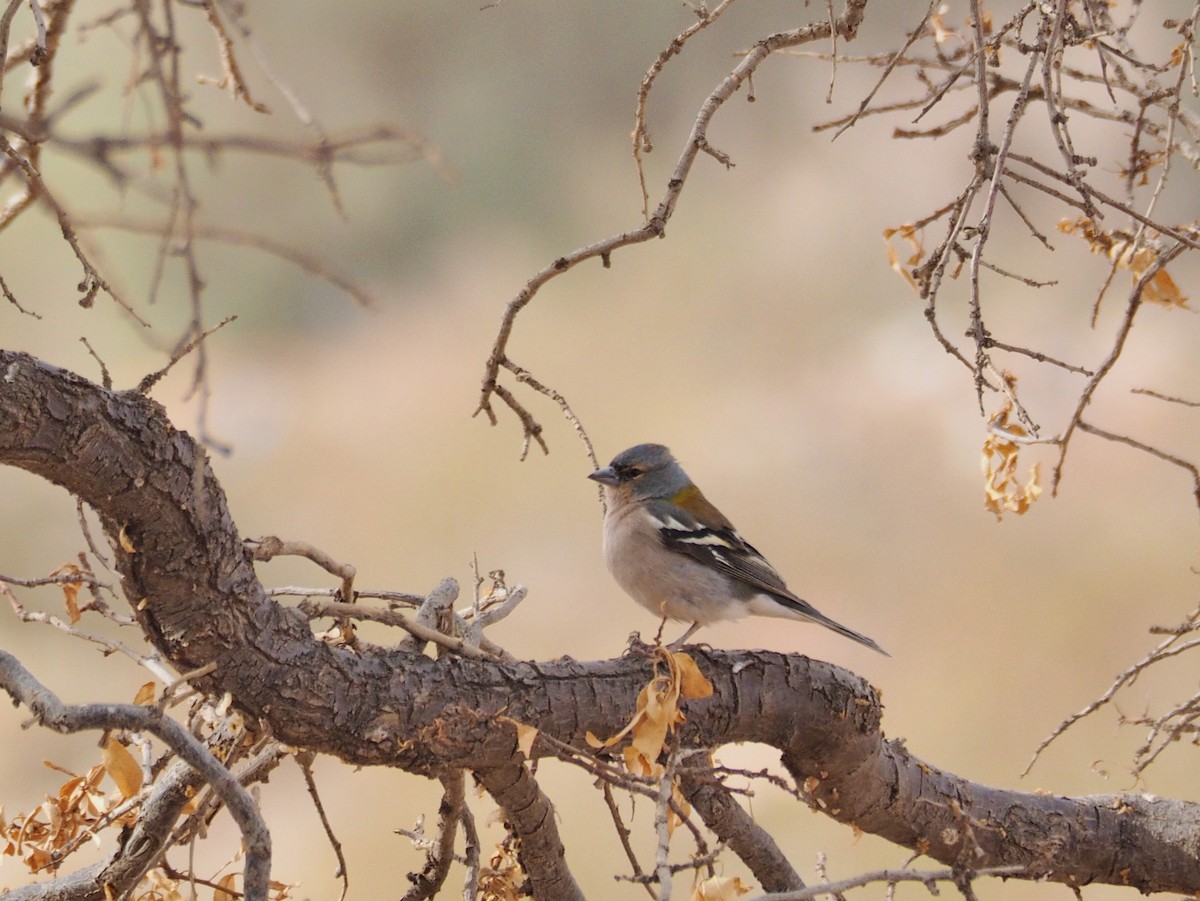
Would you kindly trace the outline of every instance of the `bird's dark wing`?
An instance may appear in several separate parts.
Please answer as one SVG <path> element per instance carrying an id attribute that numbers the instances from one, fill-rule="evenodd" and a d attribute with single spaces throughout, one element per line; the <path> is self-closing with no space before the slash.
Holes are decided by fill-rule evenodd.
<path id="1" fill-rule="evenodd" d="M 753 546 L 743 539 L 728 520 L 693 487 L 668 501 L 662 500 L 648 501 L 647 510 L 657 527 L 660 539 L 667 548 L 695 559 L 725 574 L 753 592 L 765 592 L 785 608 L 789 608 L 802 617 L 821 624 L 886 656 L 891 656 L 872 639 L 844 626 L 824 615 L 809 603 L 791 592 L 780 575 Z"/>
<path id="2" fill-rule="evenodd" d="M 702 562 L 751 587 L 782 597 L 793 598 L 782 578 L 757 550 L 745 540 L 719 512 L 697 491 L 688 500 L 688 506 L 694 509 L 703 505 L 704 522 L 689 509 L 678 504 L 665 501 L 649 501 L 647 509 L 657 526 L 661 540 L 667 548 Z"/>

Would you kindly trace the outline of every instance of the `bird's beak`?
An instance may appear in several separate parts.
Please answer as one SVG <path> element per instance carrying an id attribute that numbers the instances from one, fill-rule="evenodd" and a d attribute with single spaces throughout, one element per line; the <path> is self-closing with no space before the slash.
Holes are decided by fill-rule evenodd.
<path id="1" fill-rule="evenodd" d="M 595 471 L 587 476 L 588 478 L 607 486 L 616 486 L 620 480 L 613 467 L 609 466 Z"/>

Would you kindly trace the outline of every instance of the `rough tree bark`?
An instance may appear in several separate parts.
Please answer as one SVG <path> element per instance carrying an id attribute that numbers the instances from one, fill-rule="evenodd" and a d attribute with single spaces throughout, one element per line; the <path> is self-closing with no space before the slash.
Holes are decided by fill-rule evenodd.
<path id="1" fill-rule="evenodd" d="M 136 392 L 115 392 L 23 354 L 0 351 L 0 461 L 38 474 L 84 500 L 95 510 L 113 546 L 125 593 L 148 639 L 181 671 L 216 665 L 197 685 L 214 693 L 230 692 L 240 709 L 290 745 L 331 754 L 353 764 L 391 766 L 430 777 L 472 770 L 497 800 L 522 842 L 522 860 L 538 898 L 582 898 L 569 868 L 550 803 L 526 766 L 507 718 L 530 724 L 560 742 L 586 748 L 585 734 L 612 735 L 626 723 L 651 672 L 649 660 L 635 652 L 614 660 L 503 663 L 448 654 L 435 659 L 402 648 L 337 648 L 317 640 L 303 614 L 267 598 L 202 449 L 169 422 L 160 404 Z M 844 669 L 795 654 L 691 650 L 715 690 L 711 698 L 689 702 L 680 740 L 695 748 L 749 741 L 773 745 L 814 809 L 950 865 L 971 869 L 1020 864 L 1023 878 L 1044 878 L 1077 886 L 1099 881 L 1150 891 L 1200 892 L 1200 805 L 1133 794 L 1081 797 L 1038 795 L 983 786 L 924 763 L 881 732 L 882 706 L 873 687 Z M 793 879 L 749 831 L 733 846 L 745 860 L 768 859 L 781 886 Z M 700 815 L 718 818 L 721 804 L 697 804 Z M 737 825 L 729 817 L 713 827 L 724 834 Z"/>

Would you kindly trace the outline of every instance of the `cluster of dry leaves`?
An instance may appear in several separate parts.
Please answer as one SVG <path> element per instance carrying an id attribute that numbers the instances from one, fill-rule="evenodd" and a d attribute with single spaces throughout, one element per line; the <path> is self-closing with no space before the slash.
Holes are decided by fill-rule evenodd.
<path id="1" fill-rule="evenodd" d="M 1096 227 L 1095 222 L 1085 216 L 1074 219 L 1063 219 L 1058 224 L 1058 230 L 1065 234 L 1079 234 L 1088 244 L 1091 252 L 1106 256 L 1112 264 L 1114 274 L 1117 269 L 1129 271 L 1135 284 L 1139 280 L 1159 262 L 1161 248 L 1155 240 L 1147 240 L 1144 236 L 1139 243 L 1134 234 L 1121 230 L 1102 230 Z M 1181 293 L 1176 283 L 1164 267 L 1153 274 L 1141 293 L 1141 300 L 1168 307 L 1186 308 L 1188 298 Z"/>
<path id="2" fill-rule="evenodd" d="M 4 856 L 20 858 L 32 872 L 53 871 L 68 853 L 87 839 L 96 840 L 96 831 L 114 822 L 131 823 L 137 816 L 136 805 L 117 817 L 112 817 L 114 808 L 140 791 L 141 771 L 126 748 L 110 738 L 102 750 L 103 763 L 93 767 L 84 775 L 73 774 L 48 761 L 46 766 L 67 774 L 70 778 L 60 786 L 56 795 L 47 797 L 38 807 L 27 813 L 19 813 L 9 821 L 0 807 L 0 831 L 4 844 L 0 851 Z M 106 794 L 99 788 L 104 776 L 113 774 L 113 781 L 118 785 L 135 786 L 129 795 L 120 786 L 116 793 Z"/>
<path id="3" fill-rule="evenodd" d="M 0 855 L 21 859 L 32 873 L 55 873 L 69 856 L 88 842 L 99 847 L 102 830 L 132 826 L 141 814 L 141 807 L 146 798 L 147 772 L 123 743 L 109 733 L 100 747 L 100 762 L 81 776 L 47 760 L 43 764 L 70 777 L 34 809 L 7 819 L 0 805 Z M 176 877 L 161 867 L 150 870 L 128 897 L 133 901 L 186 901 L 195 897 L 195 879 Z M 238 890 L 239 872 L 229 872 L 203 881 L 212 889 L 214 901 L 237 901 L 243 894 Z M 135 693 L 134 704 L 152 704 L 155 700 L 155 682 L 147 682 Z M 271 881 L 271 901 L 286 901 L 291 895 L 292 885 Z M 79 587 L 73 583 L 65 592 L 72 622 L 79 619 L 77 606 L 72 607 Z M 106 792 L 101 786 L 106 776 L 115 788 Z M 188 814 L 195 811 L 195 801 L 183 810 Z M 105 885 L 106 894 L 111 896 L 111 890 Z"/>
<path id="4" fill-rule="evenodd" d="M 1025 514 L 1042 493 L 1040 470 L 1036 463 L 1023 481 L 1018 477 L 1019 456 L 1026 439 L 1032 439 L 1031 432 L 1014 417 L 1014 405 L 1010 395 L 1001 408 L 990 417 L 982 450 L 981 465 L 984 481 L 984 507 L 999 519 L 1006 513 Z M 1096 298 L 1096 309 L 1117 270 L 1129 271 L 1134 284 L 1152 272 L 1141 294 L 1141 300 L 1170 308 L 1187 309 L 1188 297 L 1183 294 L 1165 266 L 1160 267 L 1160 248 L 1153 239 L 1135 240 L 1135 236 L 1122 230 L 1101 230 L 1090 218 L 1062 219 L 1057 226 L 1062 234 L 1077 234 L 1087 242 L 1091 252 L 1106 256 L 1112 265 L 1111 274 Z M 917 225 L 906 224 L 883 231 L 889 265 L 920 296 L 922 288 L 914 273 L 927 255 Z M 893 242 L 894 238 L 909 246 L 907 256 Z M 1005 372 L 1004 377 L 1011 391 L 1013 377 Z"/>
<path id="5" fill-rule="evenodd" d="M 480 898 L 484 901 L 517 901 L 528 896 L 523 887 L 527 881 L 519 857 L 519 841 L 514 837 L 509 841 L 503 841 L 498 844 L 489 861 L 489 866 L 480 873 L 479 886 Z"/>
<path id="6" fill-rule="evenodd" d="M 629 736 L 631 742 L 621 751 L 627 770 L 638 776 L 657 777 L 663 776 L 664 768 L 659 759 L 676 726 L 687 720 L 679 706 L 680 699 L 702 699 L 711 696 L 714 687 L 700 670 L 692 657 L 685 653 L 673 653 L 661 646 L 655 648 L 653 677 L 638 695 L 634 717 L 621 731 L 603 741 L 589 732 L 586 737 L 589 744 L 596 749 L 611 748 Z"/>
<path id="7" fill-rule="evenodd" d="M 1012 420 L 1013 402 L 1009 398 L 989 420 L 988 432 L 983 444 L 981 459 L 981 466 L 984 478 L 985 508 L 999 519 L 1007 512 L 1024 514 L 1042 493 L 1039 464 L 1033 464 L 1024 482 L 1018 477 L 1019 457 L 1023 445 L 1020 440 L 1030 437 L 1028 430 L 1020 422 Z"/>
<path id="8" fill-rule="evenodd" d="M 661 759 L 677 726 L 687 720 L 680 706 L 681 700 L 699 700 L 713 695 L 713 685 L 703 674 L 691 656 L 682 652 L 674 653 L 659 645 L 655 650 L 653 676 L 638 695 L 634 715 L 622 730 L 603 740 L 589 732 L 586 736 L 589 745 L 598 750 L 612 748 L 627 738 L 630 742 L 621 750 L 625 767 L 632 775 L 659 779 L 670 778 L 672 804 L 667 810 L 667 827 L 669 835 L 690 810 L 690 805 L 682 794 L 677 773 L 668 773 Z M 696 883 L 690 901 L 732 901 L 750 890 L 738 877 L 714 876 Z"/>

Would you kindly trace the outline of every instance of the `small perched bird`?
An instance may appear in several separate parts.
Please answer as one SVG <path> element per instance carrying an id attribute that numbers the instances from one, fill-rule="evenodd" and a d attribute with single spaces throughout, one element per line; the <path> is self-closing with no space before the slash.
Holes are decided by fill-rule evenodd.
<path id="1" fill-rule="evenodd" d="M 728 519 L 705 498 L 664 445 L 641 443 L 618 454 L 609 465 L 588 475 L 605 487 L 607 507 L 604 528 L 604 550 L 607 566 L 619 585 L 638 603 L 665 619 L 690 622 L 691 626 L 673 645 L 681 644 L 702 626 L 751 614 L 815 622 L 883 654 L 888 654 L 875 641 L 830 619 L 787 589 L 783 578 L 735 529 Z"/>

